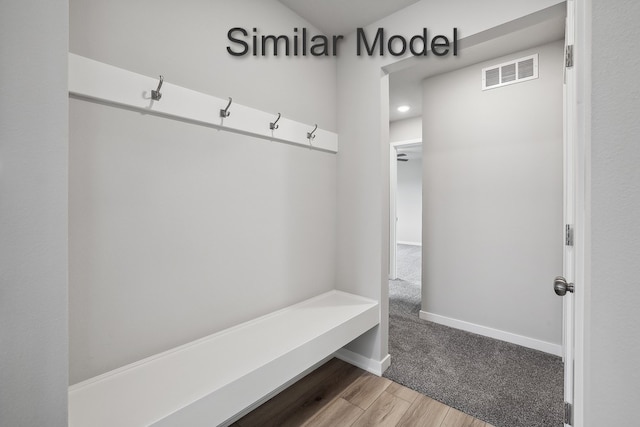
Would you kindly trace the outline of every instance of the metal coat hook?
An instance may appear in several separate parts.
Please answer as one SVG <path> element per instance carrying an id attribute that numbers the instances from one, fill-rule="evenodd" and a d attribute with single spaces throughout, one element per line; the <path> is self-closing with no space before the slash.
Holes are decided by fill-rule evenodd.
<path id="1" fill-rule="evenodd" d="M 273 130 L 277 129 L 280 127 L 277 124 L 281 117 L 281 115 L 282 114 L 278 113 L 278 116 L 275 122 L 270 123 L 270 129 Z"/>
<path id="2" fill-rule="evenodd" d="M 318 126 L 316 123 L 314 128 L 311 132 L 307 132 L 307 138 L 310 141 L 314 139 L 315 139 L 316 135 L 314 135 L 318 127 Z"/>
<path id="3" fill-rule="evenodd" d="M 162 75 L 160 75 L 159 78 L 160 79 L 159 82 L 157 89 L 151 91 L 151 98 L 154 100 L 158 101 L 161 99 L 162 95 L 160 91 L 161 88 L 163 84 L 163 79 L 164 79 Z"/>
<path id="4" fill-rule="evenodd" d="M 221 109 L 220 112 L 220 117 L 225 118 L 230 116 L 230 111 L 228 111 L 232 103 L 232 99 L 233 98 L 229 97 L 229 101 L 225 109 Z"/>

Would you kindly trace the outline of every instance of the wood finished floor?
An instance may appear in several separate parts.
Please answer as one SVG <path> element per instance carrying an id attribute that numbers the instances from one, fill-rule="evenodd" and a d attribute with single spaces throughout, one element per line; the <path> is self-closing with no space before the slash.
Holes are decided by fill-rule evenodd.
<path id="1" fill-rule="evenodd" d="M 365 427 L 382 426 L 386 427 L 401 426 L 440 427 L 493 427 L 488 424 L 387 379 L 376 376 L 337 359 L 328 362 L 233 424 L 232 427 L 304 426 L 323 427 Z"/>

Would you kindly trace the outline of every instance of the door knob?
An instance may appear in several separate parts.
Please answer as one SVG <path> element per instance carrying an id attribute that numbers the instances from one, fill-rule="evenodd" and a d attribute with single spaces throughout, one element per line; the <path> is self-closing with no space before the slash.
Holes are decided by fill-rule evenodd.
<path id="1" fill-rule="evenodd" d="M 574 291 L 574 284 L 572 283 L 567 283 L 566 279 L 565 278 L 561 276 L 557 276 L 554 281 L 554 290 L 556 294 L 560 296 L 564 296 L 565 295 L 567 291 L 573 293 Z"/>

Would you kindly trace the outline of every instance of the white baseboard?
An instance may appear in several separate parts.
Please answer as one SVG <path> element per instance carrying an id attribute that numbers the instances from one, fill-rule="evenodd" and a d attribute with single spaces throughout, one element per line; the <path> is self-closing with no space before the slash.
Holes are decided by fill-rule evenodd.
<path id="1" fill-rule="evenodd" d="M 484 326 L 427 312 L 421 310 L 419 316 L 421 319 L 429 321 L 473 333 L 504 341 L 559 356 L 563 356 L 562 346 L 560 345 L 516 334 Z"/>
<path id="2" fill-rule="evenodd" d="M 397 241 L 397 244 L 407 245 L 414 246 L 422 246 L 422 243 L 420 242 L 401 241 Z"/>
<path id="3" fill-rule="evenodd" d="M 382 376 L 383 372 L 390 366 L 391 362 L 390 354 L 388 354 L 380 361 L 368 358 L 344 348 L 342 348 L 333 354 L 337 358 L 373 374 L 378 376 Z"/>

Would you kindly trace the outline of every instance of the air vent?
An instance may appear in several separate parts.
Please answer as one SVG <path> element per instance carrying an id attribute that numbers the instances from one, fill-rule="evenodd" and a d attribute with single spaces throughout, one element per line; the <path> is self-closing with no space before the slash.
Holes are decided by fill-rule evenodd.
<path id="1" fill-rule="evenodd" d="M 484 80 L 487 87 L 499 85 L 500 83 L 500 69 L 498 68 L 492 68 L 494 69 L 489 69 L 485 71 L 485 80 Z"/>
<path id="2" fill-rule="evenodd" d="M 523 58 L 495 65 L 482 69 L 482 90 L 491 89 L 538 78 L 538 54 L 534 54 Z"/>

